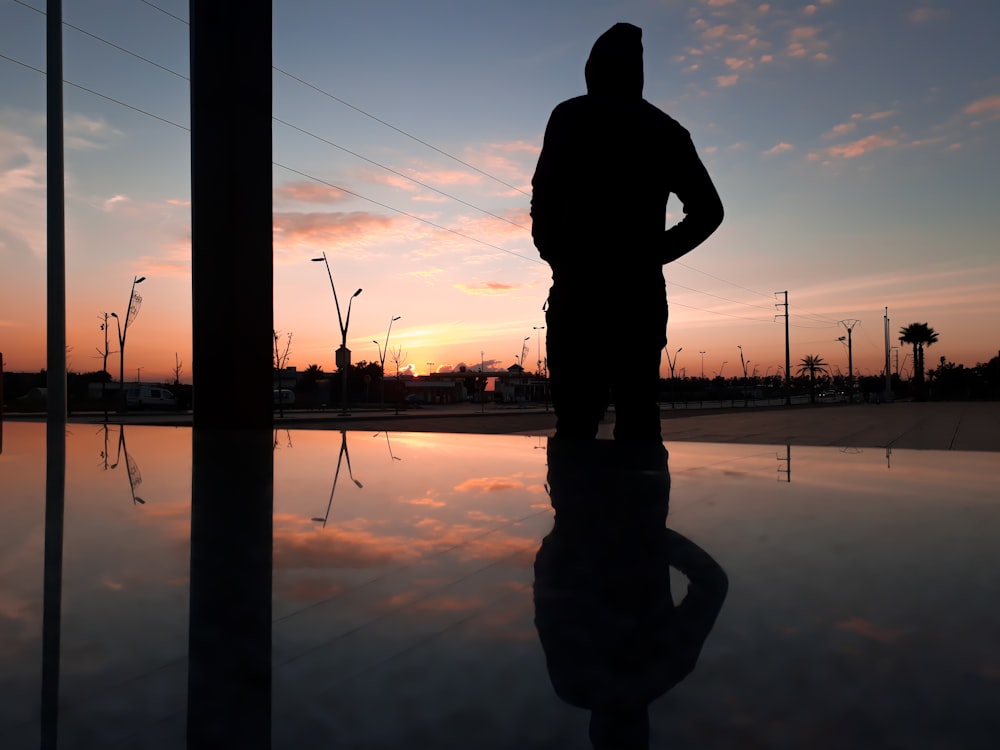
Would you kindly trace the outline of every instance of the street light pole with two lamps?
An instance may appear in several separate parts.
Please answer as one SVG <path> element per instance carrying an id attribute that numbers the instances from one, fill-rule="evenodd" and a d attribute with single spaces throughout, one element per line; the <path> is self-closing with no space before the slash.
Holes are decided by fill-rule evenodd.
<path id="1" fill-rule="evenodd" d="M 395 316 L 390 319 L 384 349 L 377 340 L 373 340 L 377 347 L 379 355 L 381 372 L 380 377 L 381 390 L 380 393 L 380 406 L 384 407 L 384 379 L 385 381 L 384 366 L 385 358 L 388 351 L 388 345 L 392 324 L 401 318 L 401 316 Z"/>
<path id="2" fill-rule="evenodd" d="M 347 381 L 350 364 L 350 351 L 346 345 L 352 302 L 362 292 L 361 288 L 357 289 L 349 300 L 346 317 L 342 317 L 338 298 L 327 256 L 324 250 L 321 257 L 310 259 L 314 262 L 321 262 L 325 264 L 334 298 L 338 319 L 338 323 L 342 339 L 341 345 L 336 354 L 336 364 L 341 374 L 342 394 L 341 415 L 348 415 L 347 404 Z"/>
<path id="3" fill-rule="evenodd" d="M 134 320 L 138 313 L 142 300 L 141 295 L 136 294 L 135 287 L 146 279 L 145 275 L 133 278 L 124 325 L 117 313 L 112 312 L 111 316 L 115 318 L 118 330 L 120 367 L 119 386 L 119 411 L 123 412 L 127 410 L 124 382 L 124 353 L 128 327 Z"/>

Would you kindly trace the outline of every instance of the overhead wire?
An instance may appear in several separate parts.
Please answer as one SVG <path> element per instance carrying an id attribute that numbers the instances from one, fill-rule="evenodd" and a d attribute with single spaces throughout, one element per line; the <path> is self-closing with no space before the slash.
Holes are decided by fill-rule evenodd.
<path id="1" fill-rule="evenodd" d="M 279 67 L 272 66 L 273 70 L 322 95 L 327 97 L 496 182 L 527 196 L 526 191 L 382 119 L 314 84 Z M 281 118 L 271 117 L 275 121 L 438 194 L 518 228 L 530 231 L 529 227 L 464 200 L 362 155 Z M 499 251 L 536 263 L 540 261 L 431 221 L 279 163 L 273 164 L 397 213 Z M 190 81 L 189 77 L 68 22 L 62 21 L 64 25 L 185 81 Z M 64 83 L 182 130 L 190 131 L 186 126 L 68 80 L 64 79 Z M 766 294 L 677 260 L 676 265 L 766 298 Z M 763 306 L 729 298 L 672 282 L 673 286 L 735 304 L 766 310 Z M 185 25 L 190 25 L 188 21 L 147 0 L 139 0 L 144 4 Z M 673 304 L 715 314 L 746 320 L 764 321 L 674 302 Z M 828 327 L 836 326 L 838 322 L 804 311 L 797 311 L 800 316 L 811 317 Z M 3 58 L 45 75 L 45 71 L 0 53 Z M 44 16 L 45 12 L 21 0 L 13 1 Z M 789 324 L 799 328 L 818 328 L 799 324 Z"/>

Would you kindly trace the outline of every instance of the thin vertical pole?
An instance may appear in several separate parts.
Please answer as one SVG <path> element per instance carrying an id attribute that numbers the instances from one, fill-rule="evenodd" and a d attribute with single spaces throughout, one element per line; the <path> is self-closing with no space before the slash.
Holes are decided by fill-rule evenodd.
<path id="1" fill-rule="evenodd" d="M 58 743 L 58 713 L 60 666 L 63 521 L 65 485 L 67 397 L 66 362 L 65 237 L 64 198 L 62 6 L 60 0 L 46 0 L 46 49 L 47 235 L 46 305 L 47 309 L 47 379 L 46 481 L 43 580 L 41 716 L 41 748 L 54 750 Z"/>

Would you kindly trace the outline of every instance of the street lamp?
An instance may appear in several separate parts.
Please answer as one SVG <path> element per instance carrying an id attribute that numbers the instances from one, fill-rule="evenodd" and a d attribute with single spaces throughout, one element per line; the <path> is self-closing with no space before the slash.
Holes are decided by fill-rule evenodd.
<path id="1" fill-rule="evenodd" d="M 672 361 L 669 352 L 669 350 L 664 347 L 664 350 L 667 356 L 668 362 L 671 372 L 671 379 L 673 380 L 675 376 L 675 368 L 678 356 L 681 351 L 683 351 L 683 346 L 676 351 Z"/>
<path id="2" fill-rule="evenodd" d="M 747 377 L 747 366 L 748 362 L 744 360 L 744 356 L 741 344 L 736 347 L 740 350 L 741 362 L 743 368 L 744 374 L 745 381 Z"/>
<path id="3" fill-rule="evenodd" d="M 124 353 L 128 327 L 134 320 L 137 315 L 143 299 L 135 290 L 135 286 L 145 280 L 146 276 L 134 277 L 130 292 L 130 296 L 124 324 L 118 314 L 112 312 L 111 316 L 115 318 L 118 330 L 120 367 L 119 388 L 119 410 L 124 413 L 127 409 L 124 385 Z"/>
<path id="4" fill-rule="evenodd" d="M 704 379 L 704 357 L 707 352 L 705 351 L 700 351 L 701 359 L 701 378 Z"/>
<path id="5" fill-rule="evenodd" d="M 338 319 L 338 323 L 342 338 L 342 343 L 336 354 L 336 363 L 341 374 L 342 390 L 342 396 L 341 415 L 347 415 L 347 378 L 350 365 L 350 351 L 346 346 L 352 301 L 363 291 L 360 287 L 351 297 L 348 303 L 346 319 L 342 317 L 339 302 L 327 257 L 324 250 L 322 257 L 310 259 L 314 262 L 321 262 L 325 264 L 334 298 Z"/>
<path id="6" fill-rule="evenodd" d="M 381 371 L 380 378 L 381 387 L 380 392 L 380 406 L 384 407 L 384 364 L 388 349 L 388 343 L 392 325 L 395 321 L 399 320 L 402 316 L 395 316 L 390 319 L 384 350 L 380 345 L 378 341 L 373 340 L 378 349 L 380 361 L 380 367 Z"/>
<path id="7" fill-rule="evenodd" d="M 534 326 L 533 329 L 537 332 L 536 336 L 537 340 L 536 344 L 538 349 L 537 354 L 538 356 L 536 373 L 540 378 L 542 375 L 542 361 L 541 354 L 542 350 L 540 344 L 540 331 L 545 329 L 545 326 Z"/>
<path id="8" fill-rule="evenodd" d="M 520 366 L 523 374 L 523 361 L 526 351 L 526 343 L 530 340 L 530 336 L 526 336 L 523 341 L 521 353 L 519 361 Z"/>

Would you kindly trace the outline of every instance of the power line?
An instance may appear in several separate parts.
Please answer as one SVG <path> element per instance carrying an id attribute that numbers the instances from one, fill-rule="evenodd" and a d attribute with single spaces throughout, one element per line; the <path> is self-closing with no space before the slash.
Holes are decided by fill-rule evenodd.
<path id="1" fill-rule="evenodd" d="M 188 127 L 135 106 L 131 105 L 99 92 L 63 78 L 63 83 L 91 94 L 162 122 L 185 131 L 191 131 Z M 46 71 L 8 56 L 0 53 L 0 57 L 7 60 L 39 73 L 44 76 L 47 75 Z"/>
<path id="2" fill-rule="evenodd" d="M 273 120 L 351 155 L 436 193 L 516 227 L 530 232 L 530 228 L 457 197 L 414 178 L 404 173 L 382 164 L 298 126 L 272 115 Z"/>
<path id="3" fill-rule="evenodd" d="M 190 25 L 188 20 L 180 17 L 147 0 L 141 0 L 139 1 L 158 11 L 186 25 Z"/>
<path id="4" fill-rule="evenodd" d="M 750 322 L 770 323 L 774 323 L 774 320 L 748 318 L 746 317 L 724 312 L 702 308 L 674 301 L 668 301 L 669 306 L 677 306 L 699 311 L 738 319 Z"/>
<path id="5" fill-rule="evenodd" d="M 462 232 L 436 223 L 416 215 L 381 202 L 309 174 L 277 162 L 272 162 L 273 165 L 282 168 L 306 178 L 336 189 L 427 225 L 510 255 L 535 263 L 542 263 L 542 261 L 493 244 Z"/>
<path id="6" fill-rule="evenodd" d="M 526 196 L 531 196 L 528 192 L 497 177 L 429 143 L 386 121 L 381 119 L 317 86 L 276 66 L 272 66 L 272 69 L 325 96 L 383 125 L 464 166 Z"/>
<path id="7" fill-rule="evenodd" d="M 772 308 L 756 305 L 735 300 L 711 293 L 699 290 L 674 282 L 668 282 L 668 286 L 678 287 L 690 291 L 712 297 L 735 304 L 745 305 L 747 306 L 770 311 Z"/>
<path id="8" fill-rule="evenodd" d="M 95 34 L 63 20 L 62 25 L 92 38 L 107 45 L 186 81 L 191 80 L 182 74 L 110 41 Z M 36 12 L 43 16 L 48 14 L 44 11 L 34 7 L 22 0 L 12 0 L 16 3 Z"/>
<path id="9" fill-rule="evenodd" d="M 749 288 L 702 270 L 680 261 L 674 261 L 671 265 L 677 265 L 702 274 L 744 290 L 756 294 L 769 300 L 772 300 L 771 296 Z"/>

